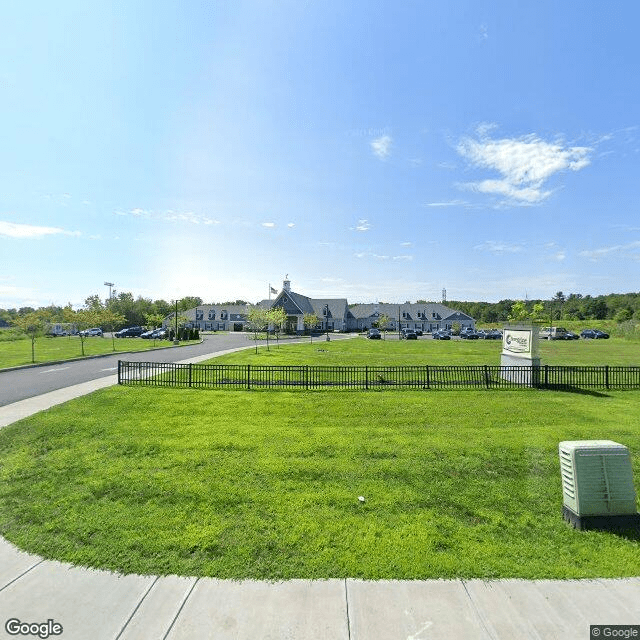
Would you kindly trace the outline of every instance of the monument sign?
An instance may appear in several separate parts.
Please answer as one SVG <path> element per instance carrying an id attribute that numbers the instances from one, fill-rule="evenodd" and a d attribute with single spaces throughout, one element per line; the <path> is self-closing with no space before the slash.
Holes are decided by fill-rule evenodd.
<path id="1" fill-rule="evenodd" d="M 530 386 L 536 386 L 540 364 L 538 345 L 539 332 L 537 325 L 525 324 L 517 324 L 504 328 L 503 334 L 503 347 L 501 357 L 502 374 L 505 379 Z"/>

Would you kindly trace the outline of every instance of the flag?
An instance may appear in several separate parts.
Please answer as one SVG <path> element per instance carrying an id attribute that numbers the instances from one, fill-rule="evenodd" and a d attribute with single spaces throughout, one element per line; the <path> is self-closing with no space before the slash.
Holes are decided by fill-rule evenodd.
<path id="1" fill-rule="evenodd" d="M 277 289 L 274 288 L 270 286 L 270 293 L 277 294 Z"/>

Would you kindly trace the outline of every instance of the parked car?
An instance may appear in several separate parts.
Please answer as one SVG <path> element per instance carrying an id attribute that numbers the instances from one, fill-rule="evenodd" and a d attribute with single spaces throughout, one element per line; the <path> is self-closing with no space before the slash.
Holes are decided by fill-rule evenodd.
<path id="1" fill-rule="evenodd" d="M 608 339 L 610 335 L 600 330 L 594 329 L 584 329 L 579 335 L 584 339 Z"/>
<path id="2" fill-rule="evenodd" d="M 475 340 L 479 339 L 479 334 L 472 329 L 468 327 L 466 328 L 460 332 L 460 338 L 462 339 L 466 339 Z"/>
<path id="3" fill-rule="evenodd" d="M 366 337 L 369 339 L 381 339 L 381 335 L 380 331 L 376 328 L 369 328 L 368 332 Z"/>
<path id="4" fill-rule="evenodd" d="M 558 340 L 566 339 L 565 338 L 567 331 L 564 327 L 544 327 L 540 329 L 539 335 L 539 339 Z"/>
<path id="5" fill-rule="evenodd" d="M 143 339 L 149 339 L 153 338 L 153 334 L 155 333 L 155 329 L 151 329 L 151 330 L 146 331 L 139 335 Z"/>
<path id="6" fill-rule="evenodd" d="M 566 331 L 566 333 L 563 339 L 568 340 L 577 340 L 581 337 L 579 335 L 571 331 Z"/>
<path id="7" fill-rule="evenodd" d="M 400 339 L 415 340 L 417 340 L 417 335 L 416 333 L 413 329 L 405 328 L 401 330 L 400 335 Z"/>
<path id="8" fill-rule="evenodd" d="M 133 326 L 131 327 L 125 328 L 115 332 L 114 336 L 117 338 L 132 337 L 139 337 L 144 331 L 143 327 L 137 326 Z"/>
<path id="9" fill-rule="evenodd" d="M 95 336 L 99 336 L 101 337 L 103 336 L 103 332 L 101 328 L 90 328 L 79 332 L 79 335 L 83 337 Z"/>
<path id="10" fill-rule="evenodd" d="M 436 331 L 432 333 L 432 339 L 437 340 L 450 340 L 451 338 L 449 334 L 447 332 L 443 331 Z"/>
<path id="11" fill-rule="evenodd" d="M 420 329 L 417 328 L 414 330 L 417 336 L 423 336 L 423 331 Z"/>
<path id="12" fill-rule="evenodd" d="M 167 329 L 161 328 L 157 328 L 159 329 L 155 329 L 151 337 L 155 339 L 164 339 L 168 336 L 168 332 Z"/>

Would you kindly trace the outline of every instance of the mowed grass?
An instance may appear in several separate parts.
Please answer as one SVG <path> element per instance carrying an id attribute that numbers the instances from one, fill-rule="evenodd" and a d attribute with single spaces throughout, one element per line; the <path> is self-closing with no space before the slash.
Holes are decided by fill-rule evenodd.
<path id="1" fill-rule="evenodd" d="M 359 577 L 364 579 L 489 578 L 589 578 L 639 575 L 640 537 L 637 533 L 582 532 L 571 529 L 561 518 L 562 497 L 557 450 L 558 441 L 569 439 L 612 439 L 630 447 L 638 478 L 640 393 L 581 394 L 541 391 L 274 392 L 212 391 L 116 387 L 87 396 L 0 430 L 0 533 L 18 546 L 46 557 L 123 572 L 266 579 Z M 380 349 L 392 346 L 356 340 L 306 346 L 310 360 L 332 353 L 335 360 L 349 361 L 356 346 L 377 364 Z M 240 360 L 252 352 L 237 353 Z"/>
<path id="2" fill-rule="evenodd" d="M 307 341 L 302 344 L 271 344 L 268 349 L 262 342 L 258 347 L 258 354 L 253 348 L 215 358 L 210 363 L 221 363 L 279 365 L 372 365 L 383 366 L 406 365 L 499 365 L 503 342 L 496 340 L 459 340 L 441 341 L 423 338 L 416 341 L 398 340 L 396 336 L 381 340 L 368 340 L 359 336 L 348 339 L 334 339 L 328 342 L 321 338 L 314 338 L 312 345 Z M 541 364 L 574 366 L 579 365 L 611 365 L 640 366 L 640 343 L 619 339 L 608 340 L 540 341 Z"/>
<path id="3" fill-rule="evenodd" d="M 172 343 L 166 340 L 162 341 L 145 340 L 137 338 L 117 339 L 113 342 L 109 337 L 89 337 L 84 340 L 84 355 L 88 356 L 146 350 L 163 347 L 173 347 Z M 43 337 L 36 339 L 34 352 L 36 364 L 41 363 L 70 360 L 83 357 L 80 340 L 76 335 L 67 337 L 47 338 Z M 22 339 L 14 341 L 0 341 L 0 369 L 24 365 L 32 363 L 31 339 Z"/>

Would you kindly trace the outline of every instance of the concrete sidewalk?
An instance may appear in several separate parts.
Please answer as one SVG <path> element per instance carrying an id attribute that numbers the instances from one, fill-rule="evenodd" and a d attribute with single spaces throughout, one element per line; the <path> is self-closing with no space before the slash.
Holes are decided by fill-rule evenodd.
<path id="1" fill-rule="evenodd" d="M 70 640 L 191 640 L 195 639 L 236 640 L 444 640 L 537 639 L 588 640 L 590 624 L 640 624 L 640 579 L 580 581 L 378 581 L 346 580 L 267 582 L 126 575 L 84 569 L 28 555 L 3 540 L 0 545 L 0 638 L 11 638 L 5 624 L 11 619 L 26 623 L 42 623 L 50 620 L 62 626 L 62 638 Z"/>
<path id="2" fill-rule="evenodd" d="M 122 575 L 76 567 L 24 553 L 0 537 L 0 638 L 33 637 L 60 637 L 66 640 L 176 640 L 180 639 L 253 640 L 499 640 L 538 639 L 588 640 L 590 624 L 640 625 L 640 578 L 584 581 L 531 581 L 509 580 L 487 582 L 479 580 L 385 581 L 373 582 L 349 579 L 319 581 L 297 580 L 275 583 L 194 578 Z M 0 408 L 0 426 L 117 382 L 115 375 Z M 23 625 L 35 623 L 47 625 L 41 629 Z"/>

